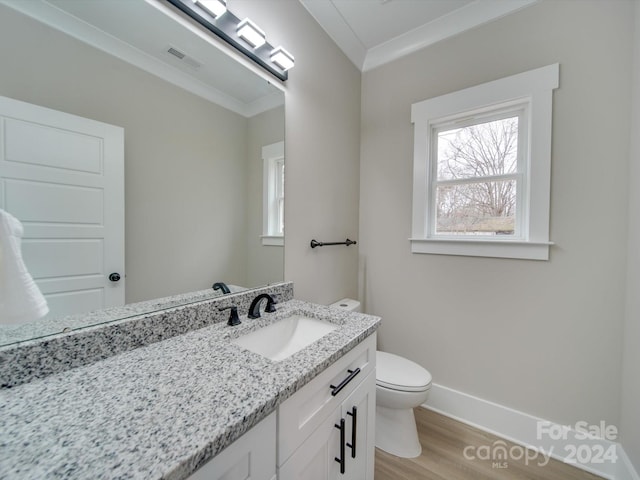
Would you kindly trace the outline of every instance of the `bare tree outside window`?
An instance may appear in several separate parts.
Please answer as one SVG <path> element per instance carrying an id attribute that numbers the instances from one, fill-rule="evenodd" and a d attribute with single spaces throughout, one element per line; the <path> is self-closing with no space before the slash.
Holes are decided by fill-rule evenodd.
<path id="1" fill-rule="evenodd" d="M 513 235 L 515 226 L 518 146 L 518 116 L 475 124 L 465 127 L 438 131 L 436 197 L 436 233 L 448 235 Z"/>

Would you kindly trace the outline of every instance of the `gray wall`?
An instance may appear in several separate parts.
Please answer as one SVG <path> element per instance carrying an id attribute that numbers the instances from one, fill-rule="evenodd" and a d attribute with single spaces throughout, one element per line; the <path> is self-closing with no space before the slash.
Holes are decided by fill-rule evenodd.
<path id="1" fill-rule="evenodd" d="M 263 246 L 261 240 L 263 220 L 263 170 L 262 147 L 271 144 L 284 140 L 285 114 L 284 107 L 280 107 L 255 116 L 249 120 L 248 143 L 248 186 L 247 197 L 248 201 L 247 226 L 247 272 L 246 276 L 248 285 L 263 285 L 283 280 L 284 248 L 281 246 Z"/>
<path id="2" fill-rule="evenodd" d="M 216 280 L 245 285 L 246 251 L 235 247 L 246 238 L 247 119 L 193 95 L 139 69 L 40 24 L 0 5 L 0 58 L 2 62 L 0 81 L 1 95 L 125 127 L 125 169 L 126 301 L 130 302 L 207 288 Z"/>
<path id="3" fill-rule="evenodd" d="M 379 336 L 381 349 L 405 355 L 430 369 L 435 383 L 566 425 L 579 420 L 620 424 L 621 356 L 625 293 L 628 172 L 630 65 L 633 28 L 632 2 L 625 1 L 550 1 L 542 2 L 364 74 L 362 86 L 362 116 L 360 226 L 363 278 L 362 289 L 367 311 L 385 318 Z M 551 212 L 551 261 L 535 261 L 410 254 L 413 131 L 410 121 L 411 103 L 556 62 L 560 63 L 560 88 L 554 93 Z"/>
<path id="4" fill-rule="evenodd" d="M 238 17 L 249 16 L 265 31 L 270 42 L 275 45 L 284 45 L 295 57 L 296 64 L 286 85 L 286 116 L 285 149 L 286 160 L 285 211 L 286 244 L 285 253 L 285 280 L 295 281 L 295 298 L 327 304 L 343 297 L 357 295 L 358 251 L 356 247 L 333 247 L 310 249 L 309 244 L 311 239 L 330 241 L 358 238 L 358 225 L 360 122 L 360 73 L 324 32 L 299 2 L 291 0 L 234 0 L 227 5 Z"/>
<path id="5" fill-rule="evenodd" d="M 622 373 L 622 394 L 621 427 L 622 441 L 625 451 L 632 461 L 637 471 L 640 471 L 640 304 L 640 242 L 640 77 L 640 2 L 636 2 L 635 20 L 633 89 L 632 94 L 632 112 L 629 179 L 629 209 L 628 216 L 629 224 L 627 274 L 627 294 Z"/>

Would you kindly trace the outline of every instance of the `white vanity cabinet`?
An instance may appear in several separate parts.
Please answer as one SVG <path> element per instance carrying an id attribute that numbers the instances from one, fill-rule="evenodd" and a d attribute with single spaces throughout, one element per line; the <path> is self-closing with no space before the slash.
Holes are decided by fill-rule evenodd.
<path id="1" fill-rule="evenodd" d="M 274 412 L 255 426 L 190 476 L 186 480 L 276 480 L 276 449 L 275 445 L 276 431 L 276 413 Z"/>
<path id="2" fill-rule="evenodd" d="M 278 411 L 278 480 L 317 480 L 340 479 L 373 480 L 374 460 L 375 384 L 375 360 L 376 338 L 375 334 L 369 337 L 291 397 L 281 404 Z"/>
<path id="3" fill-rule="evenodd" d="M 275 412 L 259 423 L 188 478 L 190 480 L 275 480 L 277 463 L 277 480 L 325 480 L 334 479 L 373 480 L 374 468 L 375 380 L 376 336 L 375 332 L 282 403 Z"/>

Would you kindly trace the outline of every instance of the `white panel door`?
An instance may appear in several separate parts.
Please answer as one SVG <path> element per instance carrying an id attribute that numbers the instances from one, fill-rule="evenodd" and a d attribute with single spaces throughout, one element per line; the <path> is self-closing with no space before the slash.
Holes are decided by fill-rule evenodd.
<path id="1" fill-rule="evenodd" d="M 22 249 L 25 264 L 49 303 L 51 316 L 79 313 L 124 304 L 124 132 L 122 128 L 0 96 L 0 207 L 18 218 L 24 226 Z M 111 273 L 119 273 L 120 281 L 108 280 Z"/>

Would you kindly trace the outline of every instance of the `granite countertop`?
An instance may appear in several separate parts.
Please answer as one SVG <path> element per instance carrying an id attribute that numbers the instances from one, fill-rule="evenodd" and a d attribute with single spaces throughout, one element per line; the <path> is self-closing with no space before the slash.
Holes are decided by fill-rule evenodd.
<path id="1" fill-rule="evenodd" d="M 0 470 L 2 478 L 19 479 L 125 479 L 183 479 L 276 409 L 277 405 L 377 329 L 380 318 L 291 300 L 278 305 L 278 311 L 252 321 L 243 316 L 241 325 L 232 327 L 219 323 L 113 356 L 103 360 L 0 391 Z M 233 338 L 296 313 L 330 321 L 340 326 L 315 343 L 280 362 L 274 362 L 230 343 Z"/>
<path id="2" fill-rule="evenodd" d="M 3 325 L 0 329 L 0 347 L 11 343 L 27 341 L 32 339 L 69 331 L 135 316 L 156 311 L 214 298 L 219 298 L 224 294 L 210 288 L 203 290 L 133 303 L 122 306 L 103 309 L 92 312 L 61 316 L 57 316 L 50 314 L 41 319 L 21 324 L 10 325 Z M 229 284 L 228 287 L 232 293 L 246 291 L 246 288 Z"/>

